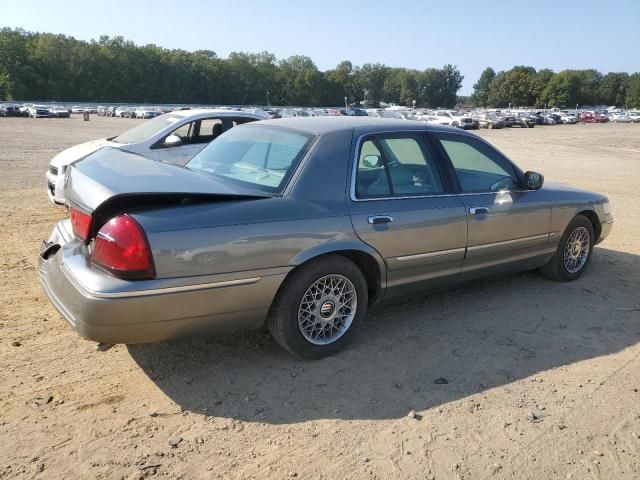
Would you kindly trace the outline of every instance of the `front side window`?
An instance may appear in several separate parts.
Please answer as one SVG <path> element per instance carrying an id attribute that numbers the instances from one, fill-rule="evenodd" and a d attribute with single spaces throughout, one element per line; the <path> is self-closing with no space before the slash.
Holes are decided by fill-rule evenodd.
<path id="1" fill-rule="evenodd" d="M 195 122 L 190 122 L 181 126 L 169 134 L 170 135 L 178 136 L 181 140 L 183 144 L 189 144 L 191 136 Z"/>
<path id="2" fill-rule="evenodd" d="M 369 138 L 362 142 L 358 157 L 358 162 L 356 176 L 356 197 L 361 198 L 416 196 L 438 194 L 444 191 L 436 165 L 434 156 L 423 142 L 419 135 L 396 135 L 388 136 L 380 135 Z"/>
<path id="3" fill-rule="evenodd" d="M 205 172 L 213 175 L 223 182 L 228 182 L 267 193 L 277 194 L 281 193 L 299 162 L 306 152 L 314 137 L 297 131 L 269 126 L 258 125 L 233 128 L 224 133 L 195 156 L 185 167 Z"/>
<path id="4" fill-rule="evenodd" d="M 516 173 L 512 165 L 497 152 L 486 144 L 471 137 L 459 135 L 451 135 L 441 134 L 437 136 L 441 144 L 452 163 L 463 193 L 485 193 L 516 188 L 518 184 Z"/>

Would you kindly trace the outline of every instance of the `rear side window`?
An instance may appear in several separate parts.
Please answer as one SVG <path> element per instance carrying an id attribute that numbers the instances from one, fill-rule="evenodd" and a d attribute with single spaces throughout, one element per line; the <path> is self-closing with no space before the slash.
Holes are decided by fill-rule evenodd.
<path id="1" fill-rule="evenodd" d="M 370 198 L 416 196 L 437 194 L 443 192 L 443 187 L 436 164 L 435 157 L 419 135 L 378 135 L 367 139 L 362 143 L 358 156 L 358 163 L 356 175 L 356 196 L 363 199 Z"/>
<path id="2" fill-rule="evenodd" d="M 311 135 L 283 128 L 267 126 L 249 126 L 229 129 L 215 141 L 208 145 L 187 164 L 187 168 L 202 171 L 213 175 L 223 182 L 228 182 L 268 193 L 281 193 L 299 161 L 304 155 L 313 139 Z"/>
<path id="3" fill-rule="evenodd" d="M 199 131 L 198 135 L 194 137 L 192 143 L 209 143 L 223 133 L 223 127 L 222 120 L 217 118 L 212 118 L 208 119 L 204 119 L 200 121 Z"/>

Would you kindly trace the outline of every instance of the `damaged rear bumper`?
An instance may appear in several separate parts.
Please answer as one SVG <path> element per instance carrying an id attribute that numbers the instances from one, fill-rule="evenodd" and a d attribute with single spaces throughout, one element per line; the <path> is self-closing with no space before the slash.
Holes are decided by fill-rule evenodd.
<path id="1" fill-rule="evenodd" d="M 82 252 L 83 247 L 69 237 L 63 221 L 59 223 L 44 246 L 39 262 L 39 278 L 50 301 L 71 326 L 83 337 L 100 343 L 148 343 L 201 334 L 245 330 L 261 327 L 276 293 L 286 273 L 258 272 L 242 272 L 242 277 L 231 274 L 209 276 L 205 279 L 196 278 L 162 279 L 136 282 L 117 279 L 92 268 Z"/>

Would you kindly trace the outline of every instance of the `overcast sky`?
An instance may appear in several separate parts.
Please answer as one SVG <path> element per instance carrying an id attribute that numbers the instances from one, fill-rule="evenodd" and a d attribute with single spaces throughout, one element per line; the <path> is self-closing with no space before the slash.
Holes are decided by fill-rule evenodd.
<path id="1" fill-rule="evenodd" d="M 258 52 L 266 50 L 281 58 L 299 54 L 310 56 L 321 70 L 328 70 L 347 58 L 357 66 L 368 62 L 421 69 L 452 63 L 457 66 L 465 77 L 461 94 L 469 94 L 483 69 L 490 65 L 497 71 L 519 65 L 550 68 L 556 71 L 566 68 L 596 68 L 605 73 L 611 71 L 640 71 L 640 0 L 588 0 L 480 1 L 340 0 L 324 0 L 313 2 L 301 0 L 240 0 L 236 1 L 190 0 L 64 0 L 0 0 L 0 26 L 19 27 L 32 31 L 61 33 L 87 40 L 104 35 L 121 35 L 139 44 L 153 43 L 167 48 L 208 49 L 225 58 L 232 51 Z"/>

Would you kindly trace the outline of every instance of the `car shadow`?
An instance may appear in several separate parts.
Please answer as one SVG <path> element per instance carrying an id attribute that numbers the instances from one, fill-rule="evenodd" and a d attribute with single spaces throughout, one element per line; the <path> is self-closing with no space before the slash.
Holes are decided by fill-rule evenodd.
<path id="1" fill-rule="evenodd" d="M 220 417 L 279 424 L 326 418 L 351 419 L 383 419 L 404 417 L 411 409 L 426 409 L 551 369 L 619 351 L 640 341 L 640 299 L 637 295 L 640 265 L 638 256 L 597 247 L 588 271 L 575 283 L 557 283 L 544 279 L 535 272 L 523 273 L 395 300 L 372 309 L 360 335 L 345 351 L 335 356 L 317 361 L 298 360 L 285 352 L 264 332 L 253 332 L 222 337 L 187 339 L 164 343 L 128 346 L 131 356 L 163 392 L 185 410 Z"/>

